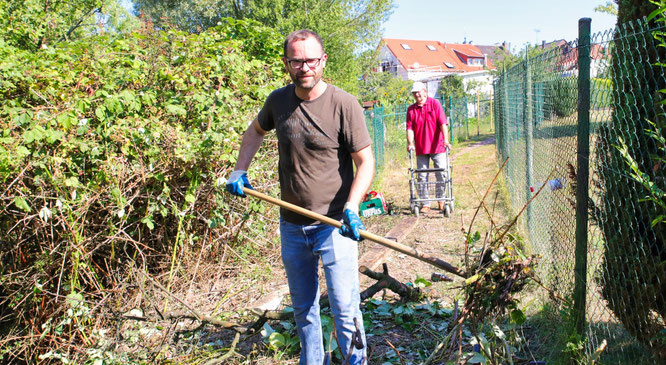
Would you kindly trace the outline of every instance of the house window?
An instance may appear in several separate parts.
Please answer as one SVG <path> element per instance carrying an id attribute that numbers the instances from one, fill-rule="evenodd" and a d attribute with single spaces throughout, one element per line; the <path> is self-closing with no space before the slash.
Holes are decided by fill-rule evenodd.
<path id="1" fill-rule="evenodd" d="M 435 51 L 438 50 L 434 47 L 436 46 L 431 45 L 427 45 L 427 48 L 431 51 Z"/>
<path id="2" fill-rule="evenodd" d="M 407 50 L 411 50 L 412 49 L 408 44 L 404 43 L 401 44 L 401 45 L 403 49 Z"/>
<path id="3" fill-rule="evenodd" d="M 380 65 L 381 72 L 386 72 L 397 73 L 397 65 L 391 62 L 382 62 Z"/>
<path id="4" fill-rule="evenodd" d="M 456 67 L 452 64 L 453 63 L 448 62 L 444 62 L 445 66 L 452 69 Z"/>

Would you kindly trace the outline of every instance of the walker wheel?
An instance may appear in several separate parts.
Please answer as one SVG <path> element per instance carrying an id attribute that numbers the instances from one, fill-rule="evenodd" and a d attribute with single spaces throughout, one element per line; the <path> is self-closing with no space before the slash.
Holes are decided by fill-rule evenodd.
<path id="1" fill-rule="evenodd" d="M 451 206 L 447 204 L 444 209 L 444 213 L 443 213 L 445 217 L 450 217 L 452 212 L 452 210 Z"/>

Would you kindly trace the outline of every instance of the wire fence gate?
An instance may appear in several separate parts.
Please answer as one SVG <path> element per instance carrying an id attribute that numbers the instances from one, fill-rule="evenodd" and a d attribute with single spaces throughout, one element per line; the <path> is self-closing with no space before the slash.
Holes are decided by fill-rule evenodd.
<path id="1" fill-rule="evenodd" d="M 503 172 L 512 210 L 519 211 L 543 185 L 542 193 L 530 203 L 519 222 L 529 250 L 541 256 L 539 277 L 559 296 L 571 299 L 572 324 L 585 339 L 585 353 L 592 358 L 598 349 L 605 348 L 600 354 L 602 363 L 658 363 L 666 360 L 666 213 L 666 183 L 664 172 L 666 157 L 666 120 L 662 103 L 666 80 L 663 65 L 666 61 L 662 27 L 649 24 L 644 20 L 592 35 L 588 18 L 579 21 L 579 38 L 575 41 L 554 46 L 506 71 L 494 81 L 494 107 L 496 144 L 499 163 L 509 160 Z"/>

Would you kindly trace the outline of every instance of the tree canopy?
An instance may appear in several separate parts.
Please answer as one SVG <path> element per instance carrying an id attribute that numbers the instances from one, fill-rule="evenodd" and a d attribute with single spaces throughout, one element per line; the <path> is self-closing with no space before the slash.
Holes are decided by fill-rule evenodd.
<path id="1" fill-rule="evenodd" d="M 448 96 L 456 98 L 462 98 L 465 94 L 465 88 L 462 77 L 456 74 L 451 74 L 441 79 L 438 92 L 442 95 Z"/>
<path id="2" fill-rule="evenodd" d="M 376 46 L 375 42 L 379 38 L 382 23 L 388 18 L 394 6 L 394 0 L 316 0 L 305 2 L 294 0 L 251 0 L 247 1 L 225 0 L 193 0 L 189 1 L 177 0 L 168 1 L 152 0 L 136 0 L 135 4 L 137 13 L 145 17 L 161 28 L 174 27 L 180 30 L 197 33 L 214 25 L 226 16 L 238 19 L 251 19 L 278 30 L 283 36 L 294 30 L 306 28 L 314 31 L 321 35 L 326 51 L 329 55 L 325 77 L 350 92 L 358 94 L 358 77 L 363 73 L 360 53 L 363 49 Z"/>
<path id="3" fill-rule="evenodd" d="M 0 37 L 11 46 L 32 51 L 64 40 L 77 39 L 83 36 L 132 28 L 138 24 L 137 20 L 125 11 L 116 0 L 90 0 L 68 1 L 30 0 L 20 1 L 0 0 Z"/>

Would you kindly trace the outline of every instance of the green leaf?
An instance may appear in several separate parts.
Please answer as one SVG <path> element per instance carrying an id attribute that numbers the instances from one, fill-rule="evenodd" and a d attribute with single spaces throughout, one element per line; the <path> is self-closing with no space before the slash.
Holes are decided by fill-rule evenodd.
<path id="1" fill-rule="evenodd" d="M 64 182 L 65 186 L 70 187 L 80 187 L 81 185 L 77 177 L 73 176 L 72 176 L 64 180 Z"/>
<path id="2" fill-rule="evenodd" d="M 104 121 L 106 118 L 106 109 L 104 106 L 100 106 L 95 109 L 95 114 L 99 121 Z"/>
<path id="3" fill-rule="evenodd" d="M 269 344 L 272 348 L 279 349 L 285 347 L 287 340 L 284 335 L 278 332 L 273 332 L 269 337 Z"/>
<path id="4" fill-rule="evenodd" d="M 36 126 L 31 129 L 24 132 L 23 137 L 26 144 L 29 144 L 35 141 L 41 141 L 45 136 L 45 131 L 42 127 L 38 126 Z"/>
<path id="5" fill-rule="evenodd" d="M 418 287 L 427 287 L 432 286 L 432 283 L 424 278 L 417 278 L 414 282 L 415 286 Z"/>
<path id="6" fill-rule="evenodd" d="M 522 310 L 518 309 L 515 309 L 510 313 L 512 321 L 518 325 L 521 325 L 526 321 L 526 317 Z"/>
<path id="7" fill-rule="evenodd" d="M 45 134 L 46 136 L 46 142 L 50 144 L 52 144 L 63 139 L 64 135 L 65 134 L 61 131 L 50 129 L 48 129 Z"/>
<path id="8" fill-rule="evenodd" d="M 75 308 L 83 304 L 83 295 L 77 292 L 71 292 L 71 293 L 67 295 L 67 301 L 70 306 L 70 307 Z"/>
<path id="9" fill-rule="evenodd" d="M 56 121 L 66 130 L 70 128 L 72 126 L 78 124 L 78 121 L 75 114 L 73 113 L 62 113 L 56 117 Z"/>
<path id="10" fill-rule="evenodd" d="M 18 196 L 13 199 L 13 201 L 14 205 L 18 208 L 28 213 L 32 212 L 31 211 L 31 209 L 27 202 L 23 197 Z"/>
<path id="11" fill-rule="evenodd" d="M 647 20 L 648 22 L 660 14 L 666 12 L 666 5 L 662 5 L 661 7 L 655 10 L 648 15 Z"/>
<path id="12" fill-rule="evenodd" d="M 152 218 L 152 216 L 147 216 L 143 218 L 142 218 L 141 222 L 145 224 L 151 231 L 154 229 L 154 222 Z"/>
<path id="13" fill-rule="evenodd" d="M 19 158 L 22 158 L 27 156 L 30 155 L 30 151 L 24 146 L 20 146 L 16 148 L 16 153 Z"/>
<path id="14" fill-rule="evenodd" d="M 483 354 L 479 353 L 474 353 L 474 357 L 473 355 L 468 361 L 467 359 L 467 363 L 476 364 L 485 364 L 487 361 L 486 357 Z"/>
<path id="15" fill-rule="evenodd" d="M 189 193 L 188 192 L 185 196 L 185 198 L 186 202 L 190 203 L 194 203 L 195 201 L 195 196 L 193 194 Z"/>
<path id="16" fill-rule="evenodd" d="M 167 104 L 165 108 L 166 108 L 167 112 L 171 114 L 181 116 L 185 116 L 187 115 L 187 111 L 183 106 L 175 104 Z"/>

